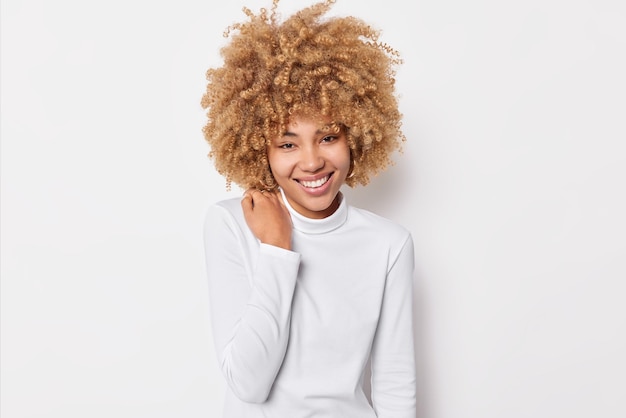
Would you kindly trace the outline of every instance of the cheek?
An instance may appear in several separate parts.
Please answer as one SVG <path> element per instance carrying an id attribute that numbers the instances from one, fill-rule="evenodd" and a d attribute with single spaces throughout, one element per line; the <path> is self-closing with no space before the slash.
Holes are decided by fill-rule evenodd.
<path id="1" fill-rule="evenodd" d="M 268 161 L 271 171 L 275 177 L 285 176 L 289 169 L 289 161 L 285 156 L 278 153 L 268 152 Z"/>
<path id="2" fill-rule="evenodd" d="M 339 168 L 345 170 L 349 169 L 351 161 L 351 156 L 349 147 L 346 144 L 345 148 L 343 148 L 337 152 L 335 159 L 335 165 Z"/>

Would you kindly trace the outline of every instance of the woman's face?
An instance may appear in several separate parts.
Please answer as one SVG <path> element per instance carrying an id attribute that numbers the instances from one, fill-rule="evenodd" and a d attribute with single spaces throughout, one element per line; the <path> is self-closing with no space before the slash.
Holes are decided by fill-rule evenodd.
<path id="1" fill-rule="evenodd" d="M 268 149 L 269 164 L 274 178 L 283 191 L 290 204 L 298 213 L 309 218 L 320 219 L 332 215 L 339 205 L 338 193 L 347 176 L 350 169 L 350 150 L 343 130 L 337 133 L 331 132 L 322 132 L 319 124 L 309 118 L 292 117 L 285 133 L 280 137 L 274 139 Z"/>

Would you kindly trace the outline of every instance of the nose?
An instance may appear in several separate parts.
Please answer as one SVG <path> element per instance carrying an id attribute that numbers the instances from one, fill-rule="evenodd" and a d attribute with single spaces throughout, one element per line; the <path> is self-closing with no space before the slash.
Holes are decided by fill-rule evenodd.
<path id="1" fill-rule="evenodd" d="M 320 151 L 317 147 L 313 146 L 314 147 L 308 147 L 302 151 L 301 158 L 301 170 L 309 172 L 315 172 L 319 170 L 324 167 L 324 159 Z"/>

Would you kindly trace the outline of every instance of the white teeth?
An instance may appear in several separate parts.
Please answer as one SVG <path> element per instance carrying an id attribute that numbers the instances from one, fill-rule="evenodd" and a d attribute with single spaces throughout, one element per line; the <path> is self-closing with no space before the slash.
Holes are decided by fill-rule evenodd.
<path id="1" fill-rule="evenodd" d="M 299 183 L 308 188 L 316 188 L 321 186 L 326 183 L 329 179 L 330 175 L 328 175 L 323 178 L 313 181 L 306 181 L 300 180 Z"/>

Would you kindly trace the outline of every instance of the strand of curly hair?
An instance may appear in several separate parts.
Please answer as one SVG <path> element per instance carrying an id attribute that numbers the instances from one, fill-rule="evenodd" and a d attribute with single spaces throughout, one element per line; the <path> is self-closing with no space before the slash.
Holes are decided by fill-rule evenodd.
<path id="1" fill-rule="evenodd" d="M 231 40 L 220 51 L 223 61 L 222 67 L 209 69 L 206 74 L 207 87 L 200 104 L 207 112 L 207 122 L 203 129 L 204 136 L 210 147 L 209 157 L 213 160 L 216 170 L 226 178 L 228 188 L 232 181 L 243 188 L 256 187 L 266 189 L 277 187 L 268 164 L 266 149 L 272 139 L 285 132 L 291 115 L 331 117 L 332 125 L 344 127 L 351 152 L 353 170 L 346 182 L 350 187 L 368 184 L 372 177 L 392 164 L 391 153 L 399 150 L 406 139 L 401 129 L 401 117 L 395 92 L 395 67 L 402 62 L 398 52 L 386 44 L 379 42 L 379 32 L 361 20 L 351 16 L 323 18 L 335 0 L 327 0 L 303 9 L 281 22 L 277 11 L 279 0 L 273 0 L 271 10 L 261 9 L 258 15 L 244 7 L 248 20 L 228 27 L 223 36 Z"/>

